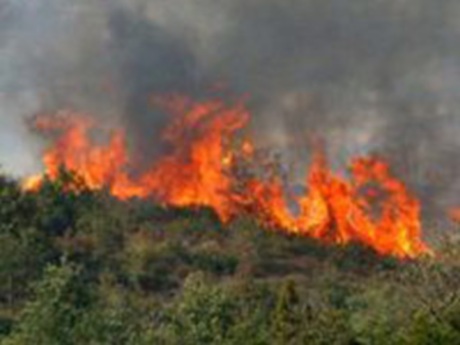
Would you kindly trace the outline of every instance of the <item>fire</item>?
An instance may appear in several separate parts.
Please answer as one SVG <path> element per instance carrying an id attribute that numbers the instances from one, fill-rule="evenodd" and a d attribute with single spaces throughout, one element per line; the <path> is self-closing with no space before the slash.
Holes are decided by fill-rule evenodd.
<path id="1" fill-rule="evenodd" d="M 44 175 L 30 177 L 24 184 L 26 189 L 33 190 L 39 187 L 45 175 L 52 179 L 57 179 L 61 166 L 76 173 L 90 189 L 106 188 L 116 197 L 122 199 L 137 198 L 150 198 L 165 205 L 186 206 L 205 206 L 214 209 L 222 221 L 226 222 L 241 214 L 250 214 L 264 225 L 297 235 L 312 237 L 333 243 L 344 244 L 352 242 L 359 242 L 371 247 L 379 253 L 404 258 L 413 258 L 430 251 L 421 238 L 420 203 L 392 173 L 384 160 L 374 157 L 357 158 L 351 161 L 349 179 L 333 172 L 328 166 L 324 154 L 317 152 L 305 178 L 306 192 L 302 195 L 289 195 L 285 183 L 277 173 L 262 177 L 254 171 L 266 169 L 257 165 L 256 150 L 251 138 L 241 138 L 240 134 L 249 121 L 249 113 L 242 103 L 230 106 L 219 100 L 197 102 L 182 96 L 172 95 L 165 97 L 153 97 L 152 103 L 168 112 L 172 117 L 161 138 L 170 149 L 141 173 L 133 177 L 130 173 L 134 168 L 130 162 L 124 132 L 120 130 L 107 130 L 98 126 L 89 116 L 67 111 L 49 116 L 37 116 L 32 125 L 39 133 L 52 138 L 51 145 L 43 155 Z M 105 134 L 106 139 L 98 143 L 92 136 L 92 132 Z M 293 210 L 292 204 L 296 205 L 297 210 Z"/>
<path id="2" fill-rule="evenodd" d="M 448 215 L 451 220 L 456 223 L 460 223 L 460 208 L 456 207 L 457 208 L 453 208 L 448 211 Z"/>
<path id="3" fill-rule="evenodd" d="M 231 193 L 232 181 L 227 171 L 233 163 L 233 152 L 228 149 L 232 136 L 248 122 L 249 115 L 242 104 L 234 107 L 226 107 L 223 102 L 215 101 L 196 103 L 185 97 L 172 95 L 167 97 L 155 98 L 152 103 L 167 110 L 173 117 L 170 125 L 165 129 L 162 139 L 170 148 L 168 153 L 152 163 L 150 167 L 139 176 L 132 178 L 129 173 L 132 168 L 127 155 L 125 136 L 122 131 L 116 130 L 109 133 L 109 141 L 104 144 L 96 144 L 91 138 L 91 132 L 98 129 L 93 121 L 87 115 L 64 111 L 51 115 L 37 116 L 32 123 L 34 129 L 45 136 L 55 136 L 52 145 L 44 152 L 43 161 L 46 175 L 52 179 L 57 178 L 61 167 L 76 172 L 90 189 L 108 188 L 115 197 L 126 199 L 134 197 L 143 198 L 152 198 L 165 204 L 180 206 L 205 206 L 214 208 L 223 221 L 228 221 L 235 211 L 228 197 Z M 41 175 L 28 178 L 23 184 L 27 190 L 39 188 L 42 179 Z M 243 145 L 243 151 L 250 151 L 250 143 L 246 141 Z"/>
<path id="4" fill-rule="evenodd" d="M 169 110 L 173 116 L 173 122 L 165 129 L 163 139 L 172 147 L 171 152 L 153 163 L 152 167 L 142 176 L 139 182 L 146 194 L 154 194 L 156 198 L 168 204 L 180 206 L 189 206 L 198 205 L 212 207 L 224 221 L 229 220 L 235 210 L 228 196 L 231 194 L 232 180 L 227 168 L 232 164 L 233 157 L 232 152 L 229 148 L 233 135 L 247 124 L 249 115 L 242 104 L 231 108 L 218 101 L 211 101 L 200 103 L 196 103 L 178 96 L 167 99 L 158 99 L 153 101 Z"/>
<path id="5" fill-rule="evenodd" d="M 45 173 L 52 179 L 57 178 L 61 167 L 77 172 L 89 188 L 98 189 L 107 186 L 116 191 L 119 185 L 124 183 L 127 177 L 123 170 L 127 160 L 124 138 L 124 134 L 120 131 L 114 131 L 110 133 L 110 137 L 107 144 L 97 145 L 91 140 L 90 132 L 96 125 L 89 116 L 68 111 L 62 111 L 53 116 L 39 116 L 34 119 L 32 124 L 35 130 L 42 134 L 55 137 L 53 144 L 45 153 L 43 157 L 43 163 L 45 167 Z M 38 187 L 40 183 L 39 175 L 27 180 L 25 185 L 31 188 Z"/>
<path id="6" fill-rule="evenodd" d="M 318 154 L 308 172 L 307 180 L 308 192 L 304 195 L 296 198 L 301 211 L 295 217 L 288 208 L 283 186 L 280 182 L 264 184 L 254 180 L 249 187 L 252 200 L 246 201 L 262 220 L 272 226 L 295 234 L 309 236 L 340 244 L 355 242 L 363 243 L 375 249 L 378 253 L 400 257 L 415 257 L 423 253 L 428 253 L 429 249 L 421 239 L 420 206 L 418 200 L 409 193 L 403 183 L 391 174 L 388 166 L 383 160 L 373 157 L 354 159 L 351 164 L 351 182 L 335 174 L 328 168 L 323 156 Z M 362 195 L 361 190 L 371 184 L 377 185 L 383 195 L 381 200 L 372 200 L 371 195 Z M 376 207 L 380 208 L 379 215 L 374 215 Z"/>

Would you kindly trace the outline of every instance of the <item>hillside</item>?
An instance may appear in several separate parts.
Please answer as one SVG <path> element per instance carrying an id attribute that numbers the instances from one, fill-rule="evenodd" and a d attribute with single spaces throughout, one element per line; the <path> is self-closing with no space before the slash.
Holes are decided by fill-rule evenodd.
<path id="1" fill-rule="evenodd" d="M 71 173 L 63 172 L 58 180 L 44 182 L 36 192 L 23 192 L 17 182 L 3 175 L 0 181 L 0 335 L 2 344 L 343 344 L 460 344 L 460 305 L 458 299 L 460 256 L 457 244 L 450 242 L 438 250 L 436 256 L 403 261 L 390 257 L 384 257 L 361 245 L 332 245 L 309 238 L 290 235 L 260 226 L 249 217 L 242 217 L 224 225 L 212 211 L 205 209 L 185 209 L 157 206 L 142 200 L 119 201 L 103 190 L 88 190 Z"/>

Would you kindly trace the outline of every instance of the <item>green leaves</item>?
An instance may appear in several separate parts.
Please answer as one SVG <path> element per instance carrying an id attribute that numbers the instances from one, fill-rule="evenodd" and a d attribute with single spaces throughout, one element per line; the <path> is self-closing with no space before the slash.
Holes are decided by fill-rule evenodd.
<path id="1" fill-rule="evenodd" d="M 361 344 L 378 345 L 459 344 L 460 312 L 458 293 L 460 286 L 460 255 L 456 245 L 445 251 L 445 260 L 426 258 L 408 263 L 381 257 L 374 252 L 359 245 L 332 247 L 312 239 L 265 230 L 249 218 L 242 218 L 229 225 L 221 224 L 211 211 L 198 209 L 186 210 L 154 205 L 148 200 L 119 201 L 103 191 L 90 191 L 70 173 L 64 171 L 58 180 L 45 182 L 37 192 L 25 193 L 14 180 L 0 176 L 0 344 L 7 345 L 119 345 L 178 344 L 269 345 L 276 344 L 341 345 Z"/>
<path id="2" fill-rule="evenodd" d="M 87 291 L 78 280 L 78 269 L 69 265 L 61 266 L 49 266 L 46 271 L 43 279 L 35 286 L 35 297 L 24 308 L 21 314 L 18 324 L 10 338 L 5 341 L 5 344 L 18 345 L 22 344 L 51 345 L 69 345 L 74 344 L 73 336 L 74 326 L 82 316 L 89 302 L 89 297 Z"/>

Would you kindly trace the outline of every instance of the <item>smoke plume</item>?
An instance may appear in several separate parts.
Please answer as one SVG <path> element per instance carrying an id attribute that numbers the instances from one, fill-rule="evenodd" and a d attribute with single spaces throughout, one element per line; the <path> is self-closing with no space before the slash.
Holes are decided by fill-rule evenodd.
<path id="1" fill-rule="evenodd" d="M 457 113 L 460 99 L 460 65 L 459 26 L 460 5 L 458 1 L 406 0 L 307 1 L 243 0 L 150 0 L 77 1 L 61 0 L 5 0 L 0 5 L 0 100 L 1 162 L 7 170 L 17 174 L 26 173 L 38 167 L 37 144 L 24 128 L 23 119 L 35 113 L 63 108 L 74 108 L 95 114 L 108 123 L 121 123 L 127 130 L 134 157 L 140 161 L 162 149 L 155 140 L 164 124 L 166 116 L 149 105 L 149 95 L 157 93 L 181 92 L 199 98 L 215 92 L 214 84 L 224 85 L 224 98 L 249 93 L 248 104 L 253 114 L 254 129 L 261 144 L 277 148 L 291 163 L 306 158 L 312 137 L 321 137 L 326 144 L 332 162 L 340 165 L 349 155 L 376 152 L 386 156 L 395 168 L 423 199 L 426 208 L 434 213 L 458 201 L 460 162 L 456 156 L 460 146 L 460 117 Z"/>

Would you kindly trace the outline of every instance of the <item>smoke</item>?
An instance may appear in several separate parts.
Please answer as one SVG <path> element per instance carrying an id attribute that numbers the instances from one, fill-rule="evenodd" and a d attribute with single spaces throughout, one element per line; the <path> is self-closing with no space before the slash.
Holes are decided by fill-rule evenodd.
<path id="1" fill-rule="evenodd" d="M 138 160 L 161 149 L 155 140 L 165 121 L 165 115 L 150 107 L 148 98 L 151 93 L 182 92 L 198 97 L 206 96 L 214 82 L 224 83 L 232 95 L 249 94 L 249 105 L 254 115 L 254 126 L 260 142 L 279 148 L 289 161 L 303 161 L 312 137 L 323 137 L 333 162 L 343 163 L 350 155 L 375 151 L 387 156 L 401 174 L 422 197 L 429 210 L 442 209 L 458 200 L 460 163 L 456 155 L 460 147 L 460 117 L 458 113 L 460 96 L 460 56 L 458 16 L 460 12 L 458 1 L 406 0 L 358 0 L 351 2 L 339 0 L 290 0 L 286 1 L 264 0 L 150 0 L 76 1 L 54 0 L 4 0 L 0 6 L 0 121 L 3 165 L 13 172 L 22 173 L 32 169 L 37 146 L 22 128 L 21 118 L 34 112 L 70 107 L 98 114 L 109 122 L 121 122 L 129 131 L 130 143 Z"/>

